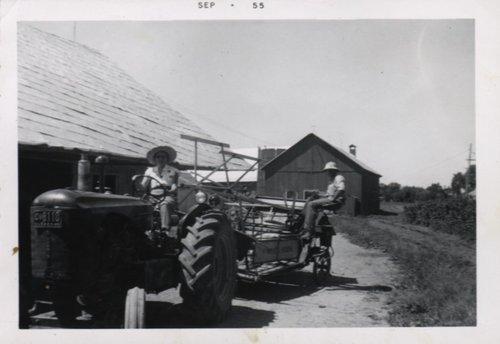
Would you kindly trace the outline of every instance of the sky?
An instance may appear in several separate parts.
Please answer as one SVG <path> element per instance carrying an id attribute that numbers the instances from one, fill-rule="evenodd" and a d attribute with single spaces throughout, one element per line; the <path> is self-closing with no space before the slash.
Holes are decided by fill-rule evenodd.
<path id="1" fill-rule="evenodd" d="M 426 187 L 433 183 L 448 186 L 454 173 L 466 171 L 470 143 L 475 151 L 474 52 L 474 20 L 282 20 L 246 21 L 92 22 L 30 22 L 35 27 L 96 49 L 116 63 L 134 78 L 157 94 L 173 107 L 197 123 L 216 139 L 228 143 L 234 148 L 290 146 L 311 132 L 332 144 L 347 151 L 350 144 L 357 145 L 357 158 L 382 175 L 381 182 Z"/>

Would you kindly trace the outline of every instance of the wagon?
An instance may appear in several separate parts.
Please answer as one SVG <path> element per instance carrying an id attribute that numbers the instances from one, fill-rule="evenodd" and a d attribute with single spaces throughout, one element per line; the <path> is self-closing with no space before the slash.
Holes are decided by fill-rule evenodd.
<path id="1" fill-rule="evenodd" d="M 284 191 L 284 198 L 259 197 L 248 197 L 239 185 L 240 180 L 258 164 L 259 159 L 226 150 L 224 144 L 187 136 L 182 136 L 186 139 L 194 140 L 196 146 L 199 142 L 211 144 L 219 144 L 221 148 L 221 153 L 224 157 L 223 163 L 215 168 L 207 176 L 201 176 L 195 167 L 194 173 L 198 180 L 206 183 L 199 183 L 197 188 L 198 192 L 206 193 L 211 202 L 225 212 L 230 220 L 235 233 L 238 256 L 238 278 L 245 281 L 256 282 L 265 277 L 303 268 L 308 265 L 313 264 L 313 277 L 318 285 L 322 285 L 330 273 L 333 254 L 332 237 L 336 234 L 329 215 L 334 211 L 326 207 L 322 208 L 316 220 L 315 227 L 309 238 L 303 230 L 304 217 L 302 212 L 306 201 L 297 199 L 297 194 L 291 190 Z M 240 177 L 232 184 L 227 177 L 226 183 L 217 182 L 209 178 L 215 173 L 227 171 L 227 165 L 233 158 L 246 159 L 254 162 L 246 171 L 242 171 Z"/>

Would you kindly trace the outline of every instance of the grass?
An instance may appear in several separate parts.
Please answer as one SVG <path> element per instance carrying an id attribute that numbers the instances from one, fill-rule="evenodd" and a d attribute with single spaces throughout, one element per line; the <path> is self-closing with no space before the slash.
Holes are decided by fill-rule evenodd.
<path id="1" fill-rule="evenodd" d="M 339 217 L 336 221 L 336 231 L 347 234 L 350 241 L 361 246 L 381 249 L 391 256 L 397 264 L 401 273 L 401 278 L 391 297 L 391 309 L 389 321 L 392 326 L 476 326 L 476 277 L 475 244 L 445 233 L 437 233 L 425 228 L 405 224 L 396 216 L 376 216 L 363 218 Z"/>

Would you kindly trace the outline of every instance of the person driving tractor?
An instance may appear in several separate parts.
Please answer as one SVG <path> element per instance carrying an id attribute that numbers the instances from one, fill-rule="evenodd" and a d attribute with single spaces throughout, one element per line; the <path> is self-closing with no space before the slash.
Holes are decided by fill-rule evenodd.
<path id="1" fill-rule="evenodd" d="M 308 200 L 304 208 L 304 227 L 303 231 L 304 233 L 303 238 L 308 239 L 311 235 L 313 230 L 316 217 L 317 209 L 321 207 L 327 207 L 331 210 L 336 210 L 343 206 L 345 202 L 345 178 L 341 175 L 338 174 L 338 169 L 335 163 L 331 161 L 326 163 L 325 167 L 322 170 L 328 174 L 328 183 L 326 193 L 317 194 L 318 198 Z"/>
<path id="2" fill-rule="evenodd" d="M 157 205 L 159 206 L 162 230 L 166 232 L 168 237 L 175 237 L 175 233 L 170 233 L 171 229 L 170 222 L 170 216 L 177 205 L 177 187 L 179 171 L 175 167 L 168 165 L 173 162 L 177 154 L 173 148 L 168 146 L 161 146 L 151 149 L 147 154 L 147 160 L 155 166 L 146 168 L 144 175 L 155 179 L 143 178 L 142 183 L 142 187 L 147 190 L 149 188 L 151 195 L 164 193 L 167 189 L 168 195 Z"/>

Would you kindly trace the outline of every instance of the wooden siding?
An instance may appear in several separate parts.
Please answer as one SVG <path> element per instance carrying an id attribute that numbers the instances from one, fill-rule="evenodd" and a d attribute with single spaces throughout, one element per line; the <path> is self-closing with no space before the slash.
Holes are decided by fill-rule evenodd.
<path id="1" fill-rule="evenodd" d="M 259 195 L 281 197 L 283 197 L 287 191 L 295 191 L 301 200 L 304 196 L 304 190 L 315 190 L 326 191 L 326 187 L 328 182 L 328 177 L 322 170 L 327 161 L 334 161 L 337 165 L 341 173 L 346 179 L 346 191 L 349 197 L 362 201 L 363 197 L 362 190 L 362 178 L 360 173 L 356 171 L 344 161 L 328 152 L 322 145 L 314 145 L 310 146 L 304 144 L 294 150 L 295 159 L 284 161 L 273 168 L 266 169 L 265 172 L 264 182 L 259 189 Z M 355 211 L 355 202 L 348 202 L 346 211 L 352 215 Z"/>
<path id="2" fill-rule="evenodd" d="M 380 204 L 380 198 L 379 178 L 375 176 L 370 175 L 366 175 L 363 179 L 363 199 L 364 201 L 362 205 L 362 214 L 371 214 L 375 213 L 379 210 Z"/>
<path id="3" fill-rule="evenodd" d="M 343 210 L 350 214 L 367 214 L 378 211 L 379 175 L 369 170 L 356 159 L 339 151 L 313 134 L 310 134 L 289 149 L 266 164 L 259 170 L 258 183 L 258 195 L 278 197 L 283 197 L 287 191 L 295 191 L 300 199 L 304 198 L 304 190 L 315 190 L 326 191 L 328 179 L 326 174 L 322 171 L 327 161 L 334 161 L 339 169 L 339 173 L 346 178 L 346 191 L 348 198 Z M 267 154 L 264 149 L 262 153 Z"/>

